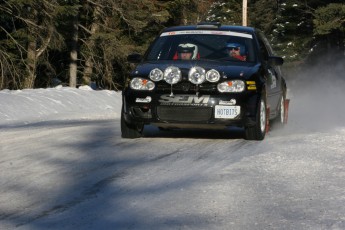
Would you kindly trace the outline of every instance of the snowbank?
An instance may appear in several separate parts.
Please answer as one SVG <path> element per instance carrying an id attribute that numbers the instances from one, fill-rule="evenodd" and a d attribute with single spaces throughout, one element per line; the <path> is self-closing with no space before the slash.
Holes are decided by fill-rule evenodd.
<path id="1" fill-rule="evenodd" d="M 116 118 L 120 116 L 121 103 L 121 94 L 122 93 L 108 90 L 96 91 L 87 86 L 77 88 L 79 89 L 59 86 L 55 88 L 40 89 L 10 90 L 4 90 L 0 91 L 0 125 L 9 124 L 26 124 L 34 122 L 38 122 L 52 120 L 59 120 L 88 119 L 103 118 L 107 119 L 112 118 Z"/>

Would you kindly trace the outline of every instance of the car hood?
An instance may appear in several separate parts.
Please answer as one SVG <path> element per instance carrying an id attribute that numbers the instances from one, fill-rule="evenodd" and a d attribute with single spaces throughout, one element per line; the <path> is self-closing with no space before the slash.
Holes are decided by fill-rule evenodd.
<path id="1" fill-rule="evenodd" d="M 188 74 L 189 69 L 195 66 L 198 66 L 203 68 L 207 71 L 211 69 L 215 69 L 220 73 L 222 77 L 231 78 L 248 78 L 259 71 L 261 65 L 258 63 L 237 62 L 225 61 L 220 62 L 218 61 L 208 61 L 210 60 L 204 61 L 199 60 L 197 61 L 192 61 L 188 62 L 184 61 L 153 61 L 140 63 L 134 70 L 131 74 L 132 77 L 140 76 L 141 77 L 148 77 L 151 70 L 157 68 L 163 71 L 169 66 L 173 66 L 177 67 L 181 69 L 182 75 Z"/>

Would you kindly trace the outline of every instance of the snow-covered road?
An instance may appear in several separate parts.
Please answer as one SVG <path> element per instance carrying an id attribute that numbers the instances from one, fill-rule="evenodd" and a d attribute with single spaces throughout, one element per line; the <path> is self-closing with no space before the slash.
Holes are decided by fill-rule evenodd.
<path id="1" fill-rule="evenodd" d="M 208 130 L 161 131 L 151 126 L 145 128 L 144 138 L 132 140 L 121 139 L 120 132 L 119 112 L 121 101 L 120 93 L 109 91 L 95 91 L 65 88 L 15 91 L 0 91 L 0 229 L 23 229 L 27 230 L 60 229 L 248 229 L 345 229 L 345 123 L 342 117 L 345 111 L 343 101 L 345 94 L 340 83 L 325 94 L 320 95 L 317 82 L 309 85 L 309 90 L 290 81 L 292 87 L 289 123 L 283 130 L 273 129 L 262 142 L 241 139 L 242 131 L 238 129 L 220 131 Z"/>

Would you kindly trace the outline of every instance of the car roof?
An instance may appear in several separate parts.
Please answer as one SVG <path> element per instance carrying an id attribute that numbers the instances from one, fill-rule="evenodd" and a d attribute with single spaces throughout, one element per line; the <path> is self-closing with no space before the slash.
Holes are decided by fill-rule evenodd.
<path id="1" fill-rule="evenodd" d="M 212 23 L 204 23 L 206 24 L 201 23 L 196 25 L 176 26 L 167 28 L 162 31 L 162 33 L 165 32 L 177 31 L 190 30 L 207 30 L 226 31 L 232 31 L 246 33 L 251 34 L 255 33 L 255 31 L 256 29 L 252 27 L 241 26 L 229 25 L 224 25 Z"/>

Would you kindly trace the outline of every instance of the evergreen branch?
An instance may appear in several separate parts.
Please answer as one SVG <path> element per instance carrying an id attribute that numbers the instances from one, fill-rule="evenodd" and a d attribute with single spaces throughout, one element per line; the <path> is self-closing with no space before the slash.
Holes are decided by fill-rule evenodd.
<path id="1" fill-rule="evenodd" d="M 8 7 L 7 7 L 0 5 L 0 11 L 6 12 L 7 13 L 11 15 L 13 14 L 12 10 Z"/>
<path id="2" fill-rule="evenodd" d="M 46 50 L 49 45 L 54 31 L 54 27 L 51 25 L 49 26 L 48 27 L 48 34 L 47 38 L 44 42 L 41 48 L 37 49 L 36 52 L 36 57 L 38 57 Z"/>
<path id="3" fill-rule="evenodd" d="M 103 5 L 100 4 L 96 2 L 89 0 L 87 0 L 87 2 L 92 4 L 93 5 L 103 8 Z"/>
<path id="4" fill-rule="evenodd" d="M 52 9 L 53 12 L 57 7 L 57 5 L 52 3 L 52 1 L 50 0 L 48 1 L 46 0 L 42 1 L 46 4 L 43 4 L 49 6 L 46 8 Z M 56 1 L 55 2 L 56 4 Z"/>
<path id="5" fill-rule="evenodd" d="M 91 30 L 90 30 L 81 24 L 78 24 L 78 28 L 79 27 L 85 30 L 87 33 L 92 34 Z"/>
<path id="6" fill-rule="evenodd" d="M 4 28 L 0 25 L 0 29 L 2 29 L 11 39 L 16 45 L 26 52 L 28 51 L 21 45 L 17 42 L 15 38 L 13 38 L 13 36 Z"/>
<path id="7" fill-rule="evenodd" d="M 5 79 L 7 79 L 7 76 L 11 76 L 13 80 L 12 81 L 15 85 L 19 85 L 18 84 L 16 80 L 16 76 L 19 76 L 19 74 L 17 71 L 18 69 L 15 63 L 13 63 L 13 61 L 10 56 L 6 51 L 2 51 L 0 48 L 0 65 L 2 80 L 1 79 L 0 89 L 2 89 L 7 86 L 5 86 Z M 5 73 L 6 71 L 6 75 L 5 77 Z"/>
<path id="8" fill-rule="evenodd" d="M 133 27 L 134 28 L 133 24 L 132 26 L 130 20 L 125 17 L 123 11 L 121 9 L 114 6 L 114 11 L 115 9 L 117 13 L 118 11 L 118 15 L 119 14 L 121 19 L 124 20 L 129 27 Z"/>

